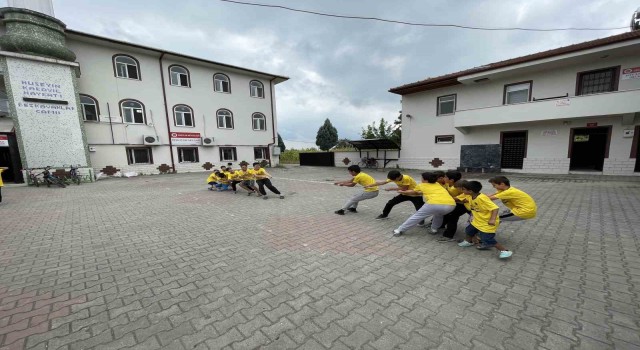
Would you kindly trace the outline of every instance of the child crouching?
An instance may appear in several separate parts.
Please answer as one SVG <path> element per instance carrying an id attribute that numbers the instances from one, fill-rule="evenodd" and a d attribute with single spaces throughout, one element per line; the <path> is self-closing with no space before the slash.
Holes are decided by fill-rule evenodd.
<path id="1" fill-rule="evenodd" d="M 468 208 L 472 213 L 472 219 L 470 224 L 465 230 L 466 236 L 465 240 L 457 244 L 461 247 L 468 247 L 473 246 L 472 240 L 474 236 L 478 236 L 481 243 L 476 247 L 479 249 L 489 249 L 494 247 L 500 251 L 499 258 L 504 259 L 512 256 L 512 252 L 496 241 L 495 234 L 499 225 L 499 221 L 498 214 L 499 208 L 489 197 L 484 194 L 480 193 L 482 186 L 480 182 L 476 181 L 469 181 L 462 184 L 462 192 L 464 193 L 456 198 Z"/>

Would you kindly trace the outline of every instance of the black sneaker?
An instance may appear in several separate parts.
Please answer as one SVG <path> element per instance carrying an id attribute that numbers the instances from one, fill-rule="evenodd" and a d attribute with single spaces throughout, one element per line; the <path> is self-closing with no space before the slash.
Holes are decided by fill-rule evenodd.
<path id="1" fill-rule="evenodd" d="M 264 197 L 263 195 L 263 199 L 266 200 L 269 198 L 265 195 Z"/>
<path id="2" fill-rule="evenodd" d="M 342 209 L 336 211 L 333 213 L 340 215 L 345 215 L 345 211 Z"/>
<path id="3" fill-rule="evenodd" d="M 348 211 L 353 213 L 357 213 L 357 212 L 356 208 L 349 208 Z"/>
<path id="4" fill-rule="evenodd" d="M 381 214 L 374 219 L 379 220 L 383 220 L 388 219 L 388 216 L 384 215 L 385 214 Z"/>
<path id="5" fill-rule="evenodd" d="M 281 199 L 283 199 L 286 198 L 282 195 L 281 194 L 279 198 Z"/>

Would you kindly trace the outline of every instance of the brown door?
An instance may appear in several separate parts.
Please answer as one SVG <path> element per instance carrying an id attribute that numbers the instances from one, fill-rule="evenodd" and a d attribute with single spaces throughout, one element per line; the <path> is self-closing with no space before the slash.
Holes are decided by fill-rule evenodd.
<path id="1" fill-rule="evenodd" d="M 579 128 L 572 129 L 571 135 L 570 160 L 570 170 L 597 171 L 603 171 L 604 158 L 608 157 L 608 150 L 610 139 L 610 135 L 611 127 Z"/>
<path id="2" fill-rule="evenodd" d="M 527 146 L 527 131 L 515 131 L 511 132 L 501 132 L 501 168 L 514 169 L 523 169 L 523 161 L 526 156 Z"/>

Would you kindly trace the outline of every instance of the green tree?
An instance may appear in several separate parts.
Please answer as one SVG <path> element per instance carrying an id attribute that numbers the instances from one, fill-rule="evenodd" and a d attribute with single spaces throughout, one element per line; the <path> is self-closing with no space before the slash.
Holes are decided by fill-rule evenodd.
<path id="1" fill-rule="evenodd" d="M 333 126 L 328 118 L 327 118 L 324 123 L 319 129 L 317 133 L 316 141 L 316 145 L 323 151 L 327 151 L 333 147 L 338 141 L 338 134 L 337 129 Z"/>
<path id="2" fill-rule="evenodd" d="M 397 119 L 391 124 L 382 117 L 379 122 L 373 122 L 369 125 L 362 129 L 361 135 L 363 139 L 389 139 L 400 145 L 401 140 L 401 115 L 399 115 Z"/>
<path id="3" fill-rule="evenodd" d="M 280 134 L 278 132 L 278 147 L 280 147 L 282 153 L 283 152 L 286 150 L 286 146 Z"/>

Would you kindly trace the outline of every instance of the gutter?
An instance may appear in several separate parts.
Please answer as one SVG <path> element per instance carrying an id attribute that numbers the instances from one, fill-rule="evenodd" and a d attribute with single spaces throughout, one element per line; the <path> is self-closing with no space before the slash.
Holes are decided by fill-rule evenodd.
<path id="1" fill-rule="evenodd" d="M 278 77 L 275 77 L 270 80 L 270 91 L 271 109 L 272 131 L 272 142 L 267 145 L 267 150 L 270 166 L 271 164 L 271 157 L 270 146 L 276 144 L 275 122 L 274 119 L 275 119 L 274 114 L 274 90 L 275 84 L 273 84 L 274 80 Z"/>
<path id="2" fill-rule="evenodd" d="M 172 143 L 170 126 L 168 108 L 167 101 L 165 84 L 164 77 L 164 73 L 162 63 L 162 59 L 165 54 L 166 53 L 162 52 L 159 58 L 159 64 L 161 76 L 162 91 L 164 104 L 165 108 L 165 112 L 167 127 L 167 134 L 169 142 L 170 151 L 171 165 L 173 171 L 175 174 L 175 164 L 173 152 L 173 147 Z"/>

